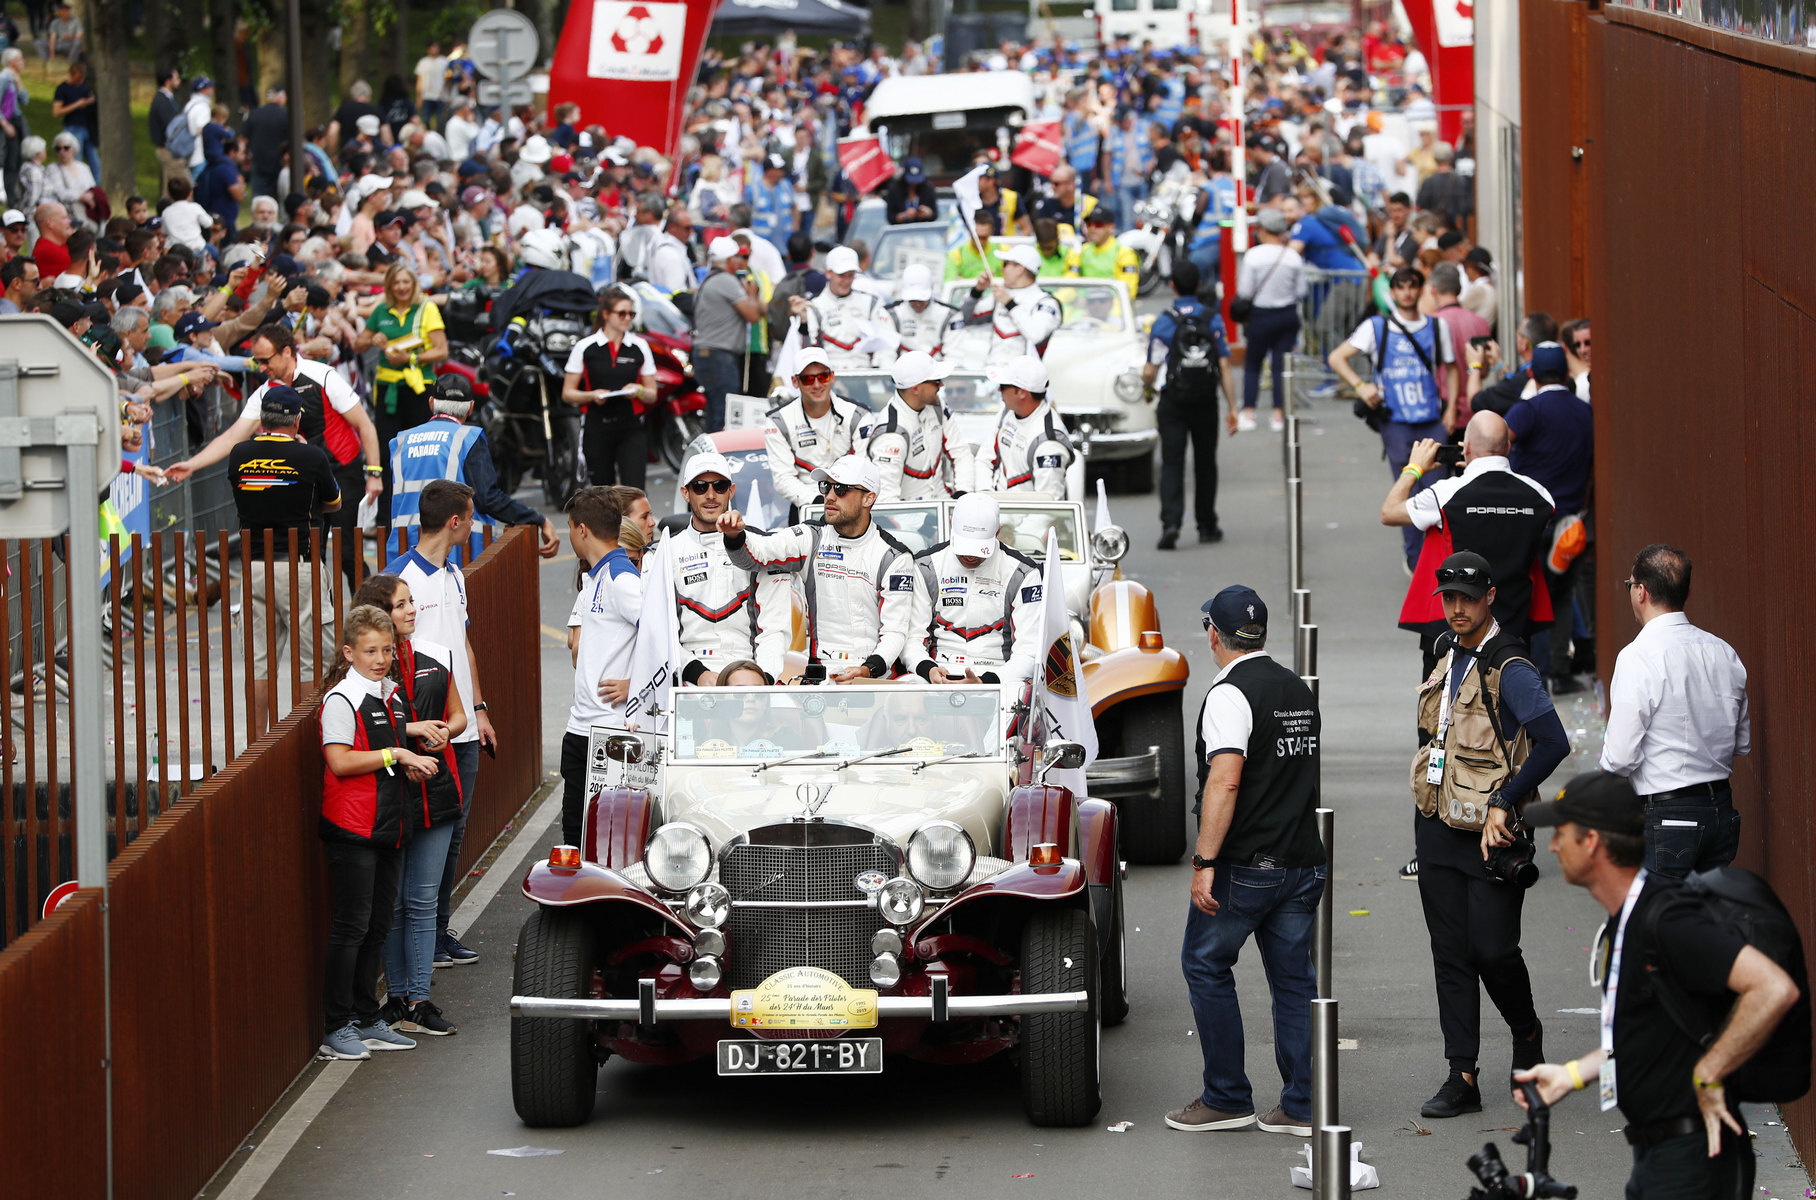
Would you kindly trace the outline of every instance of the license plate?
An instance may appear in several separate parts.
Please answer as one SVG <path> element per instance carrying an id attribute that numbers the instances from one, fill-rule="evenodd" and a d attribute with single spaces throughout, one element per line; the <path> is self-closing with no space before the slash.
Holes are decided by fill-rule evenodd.
<path id="1" fill-rule="evenodd" d="M 858 1038 L 791 1041 L 729 1039 L 719 1041 L 717 1047 L 718 1075 L 725 1076 L 769 1074 L 869 1074 L 882 1072 L 882 1042 L 880 1038 Z"/>

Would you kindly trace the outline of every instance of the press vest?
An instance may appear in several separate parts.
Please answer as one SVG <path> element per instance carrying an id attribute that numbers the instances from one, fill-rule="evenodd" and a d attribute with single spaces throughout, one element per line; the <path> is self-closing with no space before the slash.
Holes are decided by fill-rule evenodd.
<path id="1" fill-rule="evenodd" d="M 1326 861 L 1314 817 L 1319 797 L 1321 718 L 1309 687 L 1287 667 L 1264 655 L 1236 663 L 1216 687 L 1233 687 L 1242 693 L 1253 719 L 1232 817 L 1219 857 L 1247 865 L 1258 855 L 1270 855 L 1282 867 L 1316 866 Z M 1204 714 L 1211 691 L 1207 691 L 1197 722 L 1198 802 L 1193 806 L 1194 817 L 1202 811 L 1202 797 L 1209 778 L 1208 751 L 1224 747 L 1206 747 L 1203 734 Z"/>
<path id="2" fill-rule="evenodd" d="M 430 481 L 441 479 L 464 483 L 463 470 L 467 454 L 476 445 L 484 448 L 484 433 L 478 427 L 462 424 L 448 417 L 438 417 L 426 423 L 404 431 L 391 440 L 391 528 L 406 528 L 408 548 L 415 548 L 420 534 L 420 492 Z M 469 541 L 468 563 L 483 551 L 483 539 L 477 527 L 497 525 L 493 517 L 474 511 L 475 531 Z M 387 545 L 387 553 L 395 552 L 395 532 Z"/>
<path id="3" fill-rule="evenodd" d="M 1465 651 L 1449 633 L 1438 640 L 1439 662 L 1419 692 L 1418 723 L 1421 746 L 1412 763 L 1410 782 L 1418 810 L 1425 817 L 1436 816 L 1452 828 L 1475 834 L 1485 825 L 1489 795 L 1515 775 L 1531 749 L 1523 726 L 1509 740 L 1501 723 L 1500 683 L 1506 664 L 1516 659 L 1531 665 L 1523 641 L 1502 630 L 1473 652 Z M 1448 685 L 1452 649 L 1458 655 L 1473 653 L 1475 663 L 1465 674 L 1453 699 L 1444 741 L 1443 783 L 1436 785 L 1427 782 L 1427 770 L 1438 729 L 1443 691 Z"/>
<path id="4" fill-rule="evenodd" d="M 1417 424 L 1437 420 L 1444 408 L 1434 372 L 1440 368 L 1439 324 L 1435 319 L 1427 318 L 1423 328 L 1409 335 L 1383 317 L 1374 317 L 1381 377 L 1380 384 L 1393 420 L 1409 424 Z"/>

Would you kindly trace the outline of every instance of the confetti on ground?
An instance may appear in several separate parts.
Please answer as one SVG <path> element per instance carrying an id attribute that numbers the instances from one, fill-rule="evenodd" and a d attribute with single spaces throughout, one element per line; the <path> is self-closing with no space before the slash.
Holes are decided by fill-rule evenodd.
<path id="1" fill-rule="evenodd" d="M 487 1150 L 487 1154 L 492 1155 L 519 1158 L 560 1155 L 566 1152 L 561 1149 L 542 1148 L 525 1145 L 513 1148 Z"/>
<path id="2" fill-rule="evenodd" d="M 1119 1133 L 1123 1133 L 1133 1126 L 1134 1122 L 1130 1121 L 1121 1121 L 1106 1127 L 1108 1132 Z"/>
<path id="3" fill-rule="evenodd" d="M 1366 909 L 1358 909 L 1354 910 L 1349 910 L 1349 915 L 1354 916 L 1365 916 L 1370 915 L 1370 911 Z"/>
<path id="4" fill-rule="evenodd" d="M 1012 1178 L 1021 1179 L 1030 1179 L 1034 1177 L 1034 1173 L 1027 1173 L 1023 1174 L 1016 1174 L 1012 1175 Z"/>

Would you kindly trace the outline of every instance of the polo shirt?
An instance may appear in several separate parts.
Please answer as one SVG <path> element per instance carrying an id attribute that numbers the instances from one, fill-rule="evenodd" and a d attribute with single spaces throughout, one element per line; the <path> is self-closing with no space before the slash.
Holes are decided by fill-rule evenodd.
<path id="1" fill-rule="evenodd" d="M 1591 407 L 1568 386 L 1549 385 L 1511 407 L 1505 418 L 1515 440 L 1509 457 L 1515 471 L 1537 480 L 1552 494 L 1558 514 L 1581 512 L 1585 500 L 1593 452 L 1593 419 Z"/>
<path id="2" fill-rule="evenodd" d="M 620 724 L 624 721 L 623 707 L 610 705 L 598 695 L 598 684 L 605 679 L 628 679 L 642 603 L 642 581 L 638 570 L 621 547 L 605 555 L 588 570 L 570 615 L 569 627 L 579 629 L 571 710 L 565 732 L 586 737 L 594 724 Z"/>
<path id="3" fill-rule="evenodd" d="M 469 620 L 463 573 L 451 560 L 439 567 L 414 549 L 386 564 L 385 573 L 397 575 L 409 586 L 416 608 L 417 618 L 412 640 L 437 643 L 448 649 L 456 685 L 470 712 L 474 698 L 472 665 L 468 650 L 467 628 Z M 452 741 L 459 743 L 476 741 L 479 736 L 477 721 L 473 721 Z"/>

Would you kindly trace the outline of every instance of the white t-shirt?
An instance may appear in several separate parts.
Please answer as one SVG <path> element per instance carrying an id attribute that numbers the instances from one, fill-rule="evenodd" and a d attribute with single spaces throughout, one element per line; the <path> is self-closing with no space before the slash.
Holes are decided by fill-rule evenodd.
<path id="1" fill-rule="evenodd" d="M 417 612 L 417 624 L 411 639 L 414 643 L 444 648 L 463 702 L 470 712 L 474 699 L 472 664 L 468 654 L 467 629 L 469 620 L 463 572 L 451 562 L 439 568 L 415 549 L 386 565 L 385 572 L 401 577 L 410 588 Z M 476 741 L 479 735 L 477 721 L 470 721 L 465 731 L 452 740 L 457 743 Z"/>
<path id="2" fill-rule="evenodd" d="M 358 720 L 356 710 L 369 696 L 378 695 L 388 698 L 397 690 L 397 684 L 388 677 L 373 681 L 352 669 L 324 698 L 320 712 L 321 741 L 324 746 L 334 744 L 353 746 L 357 744 Z"/>
<path id="3" fill-rule="evenodd" d="M 1220 752 L 1232 751 L 1246 755 L 1253 724 L 1253 715 L 1246 696 L 1236 687 L 1222 688 L 1217 685 L 1223 681 L 1235 665 L 1250 658 L 1267 656 L 1265 651 L 1256 651 L 1238 657 L 1220 671 L 1214 679 L 1204 708 L 1201 732 L 1208 760 Z"/>
<path id="4" fill-rule="evenodd" d="M 445 134 L 450 158 L 456 161 L 463 161 L 470 155 L 473 143 L 480 131 L 480 126 L 475 122 L 457 115 L 449 118 L 445 127 Z"/>
<path id="5" fill-rule="evenodd" d="M 1485 456 L 1471 460 L 1460 475 L 1451 475 L 1434 483 L 1430 487 L 1411 496 L 1407 502 L 1407 511 L 1414 528 L 1423 531 L 1442 525 L 1442 507 L 1458 489 L 1488 471 L 1503 471 L 1513 474 L 1543 495 L 1548 503 L 1555 504 L 1548 490 L 1531 478 L 1511 471 L 1509 460 L 1506 456 Z"/>
<path id="6" fill-rule="evenodd" d="M 447 62 L 445 57 L 424 55 L 415 66 L 414 71 L 422 101 L 435 102 L 441 99 Z"/>
<path id="7" fill-rule="evenodd" d="M 296 371 L 297 375 L 321 385 L 325 395 L 335 412 L 343 414 L 360 405 L 359 397 L 343 375 L 328 364 L 309 359 L 298 358 Z M 251 393 L 244 402 L 240 416 L 241 420 L 260 421 L 263 396 L 272 384 L 268 380 Z"/>
<path id="8" fill-rule="evenodd" d="M 1399 326 L 1410 334 L 1422 333 L 1429 321 L 1436 321 L 1438 326 L 1436 342 L 1439 356 L 1436 364 L 1456 362 L 1454 343 L 1445 320 L 1440 317 L 1426 317 L 1422 315 L 1411 321 L 1399 318 Z M 1345 342 L 1358 351 L 1372 358 L 1376 351 L 1376 320 L 1372 316 L 1362 322 Z M 1383 325 L 1391 330 L 1392 326 L 1387 326 L 1384 318 Z"/>
<path id="9" fill-rule="evenodd" d="M 594 724 L 622 724 L 623 707 L 610 705 L 598 695 L 598 684 L 605 679 L 628 679 L 642 601 L 642 579 L 624 551 L 614 549 L 588 571 L 569 617 L 569 627 L 579 629 L 571 711 L 565 732 L 585 736 Z"/>
<path id="10" fill-rule="evenodd" d="M 200 253 L 205 250 L 206 240 L 203 231 L 213 225 L 213 219 L 206 209 L 192 200 L 172 202 L 162 213 L 162 227 L 171 241 Z"/>

